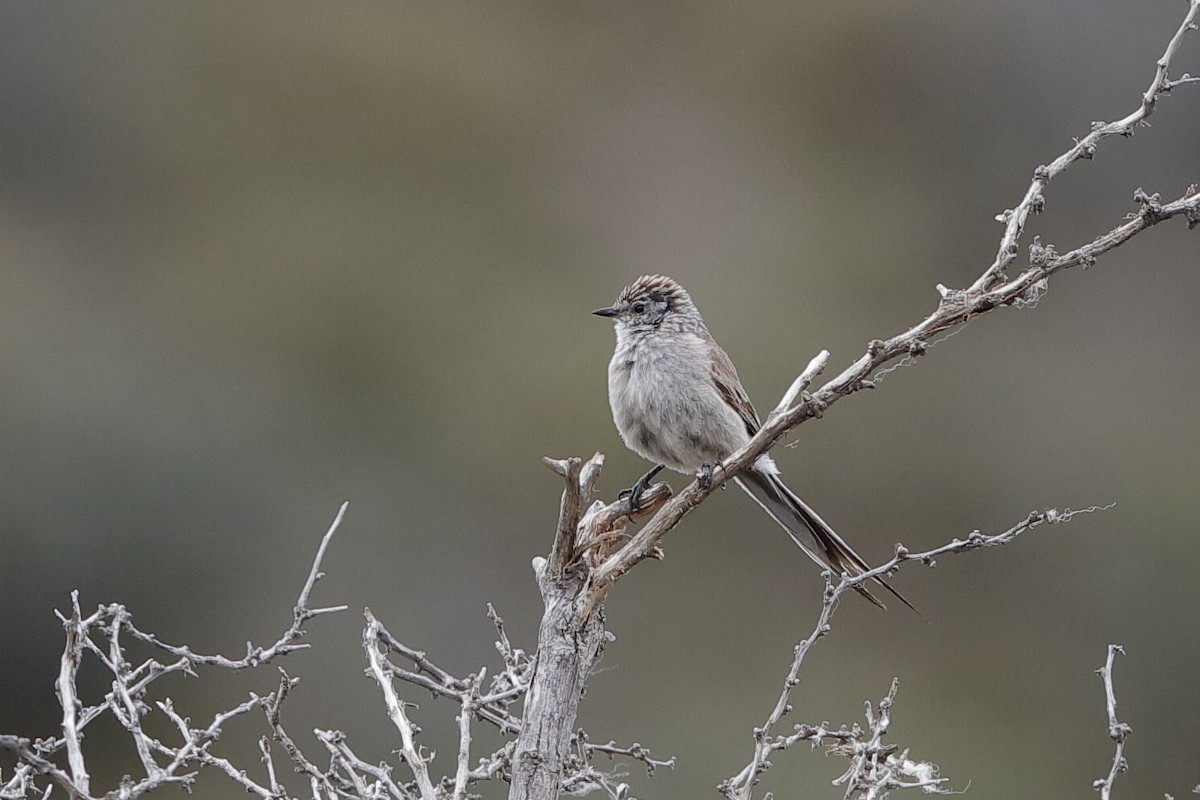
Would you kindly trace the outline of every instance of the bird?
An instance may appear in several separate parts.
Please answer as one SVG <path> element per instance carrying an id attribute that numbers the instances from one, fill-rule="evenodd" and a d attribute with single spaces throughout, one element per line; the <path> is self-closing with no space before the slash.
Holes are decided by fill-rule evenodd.
<path id="1" fill-rule="evenodd" d="M 591 312 L 614 322 L 616 345 L 608 369 L 608 392 L 613 421 L 626 447 L 655 465 L 628 491 L 631 510 L 637 508 L 641 495 L 655 475 L 665 467 L 679 473 L 711 479 L 713 468 L 745 444 L 762 425 L 728 353 L 713 339 L 689 293 L 672 278 L 658 274 L 641 276 L 621 290 L 614 304 Z M 835 574 L 861 575 L 870 569 L 866 562 L 806 503 L 786 486 L 773 459 L 766 453 L 732 479 L 785 530 L 804 555 Z M 915 612 L 915 607 L 883 579 L 874 580 Z M 886 606 L 861 584 L 855 590 L 878 607 Z"/>

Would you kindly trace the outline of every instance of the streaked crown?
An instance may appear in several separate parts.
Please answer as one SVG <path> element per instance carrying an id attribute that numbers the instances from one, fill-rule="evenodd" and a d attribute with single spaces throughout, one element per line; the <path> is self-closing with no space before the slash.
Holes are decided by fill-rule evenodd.
<path id="1" fill-rule="evenodd" d="M 647 275 L 639 278 L 620 292 L 614 305 L 596 310 L 593 314 L 614 320 L 619 342 L 623 331 L 651 334 L 664 329 L 673 330 L 688 330 L 703 329 L 703 322 L 688 293 L 673 279 L 660 275 Z"/>
<path id="2" fill-rule="evenodd" d="M 670 277 L 656 274 L 641 276 L 621 291 L 617 299 L 618 304 L 627 304 L 640 300 L 649 300 L 655 302 L 666 302 L 669 308 L 681 305 L 692 305 L 691 298 L 683 287 Z"/>

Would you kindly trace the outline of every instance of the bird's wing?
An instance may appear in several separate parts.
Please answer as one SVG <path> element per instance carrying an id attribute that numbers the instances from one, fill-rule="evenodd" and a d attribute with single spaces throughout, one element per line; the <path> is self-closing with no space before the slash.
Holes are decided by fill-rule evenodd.
<path id="1" fill-rule="evenodd" d="M 726 352 L 716 343 L 712 341 L 711 354 L 711 366 L 713 382 L 718 392 L 743 421 L 750 436 L 755 435 L 761 426 L 758 416 L 738 377 L 735 368 Z"/>

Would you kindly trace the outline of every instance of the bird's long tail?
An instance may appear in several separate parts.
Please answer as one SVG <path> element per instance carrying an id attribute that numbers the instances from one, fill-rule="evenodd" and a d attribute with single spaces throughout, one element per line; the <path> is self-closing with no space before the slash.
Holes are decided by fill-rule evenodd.
<path id="1" fill-rule="evenodd" d="M 821 567 L 830 569 L 836 574 L 860 575 L 869 570 L 869 566 L 817 513 L 787 487 L 779 476 L 751 467 L 734 477 L 734 481 L 745 491 L 774 519 L 781 525 L 800 549 Z M 912 604 L 884 580 L 876 578 L 877 582 L 914 612 L 921 614 Z M 858 593 L 880 608 L 887 608 L 862 585 L 855 587 Z"/>

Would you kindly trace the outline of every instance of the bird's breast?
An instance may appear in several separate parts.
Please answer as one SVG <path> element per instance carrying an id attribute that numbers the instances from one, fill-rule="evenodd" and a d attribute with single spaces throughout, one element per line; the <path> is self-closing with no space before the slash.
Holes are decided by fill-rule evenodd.
<path id="1" fill-rule="evenodd" d="M 714 460 L 704 455 L 712 450 L 706 441 L 704 421 L 706 417 L 703 398 L 712 394 L 711 377 L 706 378 L 705 353 L 696 351 L 687 338 L 661 344 L 649 338 L 624 343 L 615 352 L 609 368 L 609 396 L 614 422 L 625 444 L 632 450 L 647 459 L 685 473 L 696 471 L 704 460 Z"/>

